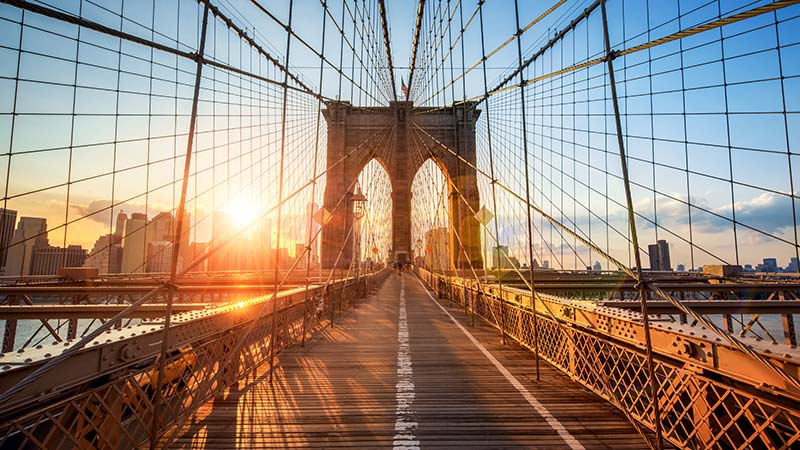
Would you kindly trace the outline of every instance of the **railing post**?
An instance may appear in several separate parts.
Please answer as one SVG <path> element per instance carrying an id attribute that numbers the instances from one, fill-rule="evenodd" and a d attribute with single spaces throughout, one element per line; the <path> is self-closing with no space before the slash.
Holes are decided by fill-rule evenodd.
<path id="1" fill-rule="evenodd" d="M 785 344 L 792 346 L 797 346 L 797 337 L 792 314 L 782 314 L 781 316 L 783 328 Z M 785 292 L 779 292 L 779 299 L 782 301 L 786 300 Z"/>
<path id="2" fill-rule="evenodd" d="M 15 319 L 5 319 L 4 333 L 2 347 L 2 353 L 9 353 L 13 352 L 16 339 L 16 334 L 18 321 Z M 13 295 L 9 297 L 8 304 L 13 305 L 18 304 L 19 300 Z"/>

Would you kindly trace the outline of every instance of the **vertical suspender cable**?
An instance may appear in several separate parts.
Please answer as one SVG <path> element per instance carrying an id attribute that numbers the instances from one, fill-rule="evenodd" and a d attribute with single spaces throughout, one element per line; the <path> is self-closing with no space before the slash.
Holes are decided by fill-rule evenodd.
<path id="1" fill-rule="evenodd" d="M 311 185 L 310 205 L 308 221 L 307 239 L 306 282 L 305 300 L 303 309 L 304 313 L 302 336 L 302 341 L 301 345 L 305 345 L 306 333 L 307 302 L 308 290 L 309 290 L 312 249 L 316 244 L 312 244 L 312 240 L 314 236 L 313 226 L 315 210 L 316 182 Z M 312 181 L 316 179 L 318 167 L 319 139 L 321 124 L 321 116 L 322 102 L 318 101 L 315 132 L 314 153 Z M 322 29 L 322 37 L 320 53 L 323 56 L 325 51 L 327 16 L 326 11 L 327 3 L 323 0 Z M 321 94 L 323 88 L 324 60 L 322 56 L 320 57 L 319 78 L 319 85 L 318 87 Z"/>
<path id="2" fill-rule="evenodd" d="M 533 324 L 536 372 L 536 380 L 540 381 L 539 341 L 538 324 L 536 309 L 536 296 L 534 275 L 533 254 L 531 201 L 530 196 L 529 151 L 527 139 L 527 119 L 524 77 L 522 67 L 523 62 L 521 36 L 523 32 L 520 28 L 519 13 L 519 0 L 515 0 L 515 17 L 517 30 L 517 37 L 518 63 L 520 82 L 520 89 L 522 129 L 522 138 L 524 157 L 525 188 L 526 202 L 528 246 L 530 289 L 531 300 L 533 311 Z"/>
<path id="3" fill-rule="evenodd" d="M 506 344 L 505 315 L 505 300 L 503 294 L 500 254 L 499 218 L 497 214 L 496 181 L 494 169 L 494 151 L 492 139 L 490 113 L 489 103 L 487 100 L 486 107 L 487 134 L 492 196 L 495 232 L 495 239 L 497 254 L 497 282 L 499 286 L 499 297 L 501 308 L 501 331 L 503 343 Z M 488 96 L 488 84 L 486 64 L 485 41 L 483 11 L 484 0 L 480 0 L 478 4 L 481 37 L 482 67 L 484 94 Z M 488 238 L 485 239 L 484 245 L 489 246 Z M 489 224 L 482 224 L 484 228 Z M 484 267 L 484 276 L 487 272 Z M 494 253 L 493 258 L 494 263 Z"/>
<path id="4" fill-rule="evenodd" d="M 197 61 L 191 113 L 188 132 L 180 199 L 177 211 L 173 236 L 171 261 L 166 310 L 165 315 L 163 338 L 161 344 L 159 365 L 158 366 L 159 380 L 164 380 L 166 376 L 165 367 L 169 342 L 169 335 L 174 297 L 175 293 L 174 284 L 177 278 L 178 255 L 180 250 L 181 234 L 185 212 L 185 208 L 189 177 L 191 165 L 195 131 L 197 119 L 199 98 L 205 49 L 209 10 L 207 2 L 203 9 L 203 15 L 199 46 L 196 59 Z M 156 449 L 159 434 L 159 408 L 163 391 L 157 386 L 154 399 L 150 438 L 150 450 Z"/>
<path id="5" fill-rule="evenodd" d="M 627 212 L 636 268 L 635 272 L 641 305 L 641 311 L 645 336 L 646 354 L 646 359 L 654 418 L 654 425 L 656 436 L 656 449 L 663 449 L 660 409 L 658 394 L 658 382 L 656 378 L 647 305 L 647 288 L 646 283 L 642 278 L 642 265 L 634 213 L 627 162 L 616 87 L 613 60 L 615 56 L 611 49 L 608 26 L 608 21 L 605 0 L 600 4 L 602 17 L 606 60 L 615 119 L 616 131 L 627 206 Z"/>
<path id="6" fill-rule="evenodd" d="M 286 125 L 289 72 L 288 70 L 284 73 L 282 106 L 281 119 L 281 140 L 279 165 L 278 198 L 276 229 L 276 247 L 273 260 L 274 268 L 274 289 L 272 301 L 271 339 L 269 345 L 269 355 L 270 361 L 269 378 L 269 382 L 272 383 L 274 376 L 274 361 L 277 320 L 277 310 L 278 296 L 280 252 L 279 252 L 281 237 L 284 172 L 286 141 Z M 293 0 L 289 0 L 289 9 L 287 27 L 286 52 L 286 63 L 285 65 L 288 69 L 290 62 L 290 52 L 292 35 L 291 30 L 293 14 Z"/>

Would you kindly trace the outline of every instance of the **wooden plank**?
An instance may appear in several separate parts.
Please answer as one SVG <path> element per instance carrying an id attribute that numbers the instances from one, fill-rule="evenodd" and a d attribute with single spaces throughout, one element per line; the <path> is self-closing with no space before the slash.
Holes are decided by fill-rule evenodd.
<path id="1" fill-rule="evenodd" d="M 302 348 L 298 346 L 281 353 L 274 383 L 270 386 L 264 368 L 233 390 L 203 406 L 179 434 L 173 448 L 385 448 L 393 446 L 398 406 L 398 330 L 401 283 L 405 295 L 413 387 L 411 412 L 415 425 L 413 433 L 421 448 L 568 448 L 566 442 L 503 375 L 451 321 L 427 295 L 413 275 L 405 274 L 402 279 L 392 275 L 370 299 L 336 322 L 336 326 L 321 331 Z M 466 328 L 585 448 L 642 449 L 647 445 L 619 411 L 542 361 L 542 380 L 536 383 L 532 353 L 516 345 L 503 345 L 497 331 L 483 325 L 468 327 L 466 317 L 457 309 L 448 309 Z"/>

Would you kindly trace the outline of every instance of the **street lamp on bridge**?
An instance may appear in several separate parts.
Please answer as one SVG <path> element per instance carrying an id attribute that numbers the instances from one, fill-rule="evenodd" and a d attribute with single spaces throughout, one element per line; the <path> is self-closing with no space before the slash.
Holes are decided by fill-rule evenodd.
<path id="1" fill-rule="evenodd" d="M 365 216 L 366 204 L 367 199 L 361 191 L 360 186 L 357 186 L 357 191 L 351 198 L 353 215 L 354 219 L 353 230 L 354 235 L 353 240 L 352 256 L 351 260 L 354 265 L 353 268 L 357 283 L 360 272 L 360 237 L 361 232 L 360 225 L 360 220 Z"/>

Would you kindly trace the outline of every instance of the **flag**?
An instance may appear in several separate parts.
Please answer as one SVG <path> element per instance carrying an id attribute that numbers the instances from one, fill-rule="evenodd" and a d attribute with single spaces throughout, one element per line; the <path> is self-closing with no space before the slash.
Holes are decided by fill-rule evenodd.
<path id="1" fill-rule="evenodd" d="M 402 93 L 404 96 L 408 96 L 408 88 L 405 84 L 404 80 L 401 77 L 401 89 Z"/>

